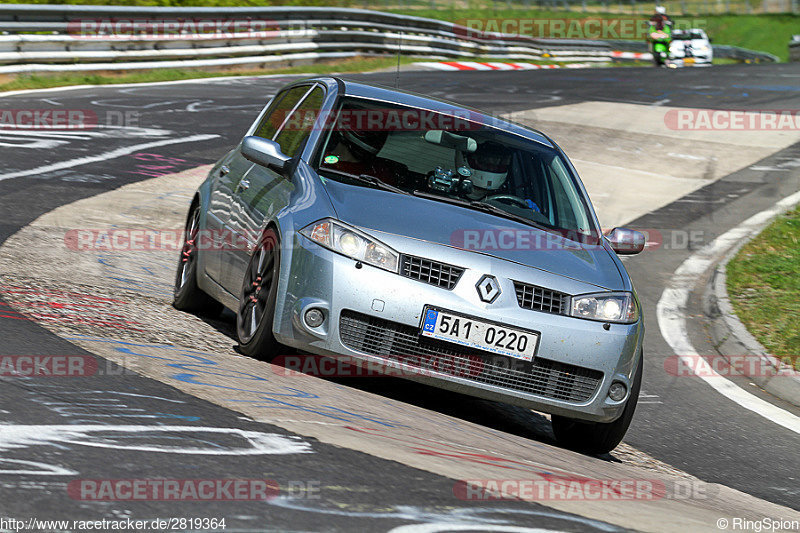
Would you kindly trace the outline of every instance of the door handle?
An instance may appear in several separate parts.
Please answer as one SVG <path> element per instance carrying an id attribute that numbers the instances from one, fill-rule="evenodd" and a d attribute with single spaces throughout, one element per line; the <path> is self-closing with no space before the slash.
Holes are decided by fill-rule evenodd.
<path id="1" fill-rule="evenodd" d="M 220 168 L 219 173 L 220 176 L 224 176 L 228 174 L 230 172 L 230 168 L 226 165 L 222 165 Z"/>
<path id="2" fill-rule="evenodd" d="M 250 181 L 249 180 L 245 178 L 240 181 L 239 185 L 239 189 L 244 190 L 245 190 L 249 189 L 250 185 Z"/>

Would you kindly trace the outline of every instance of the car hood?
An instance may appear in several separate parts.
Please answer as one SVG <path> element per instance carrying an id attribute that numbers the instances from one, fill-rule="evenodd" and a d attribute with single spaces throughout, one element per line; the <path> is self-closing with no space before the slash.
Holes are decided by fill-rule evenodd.
<path id="1" fill-rule="evenodd" d="M 582 245 L 530 226 L 489 214 L 441 202 L 365 187 L 349 185 L 325 179 L 325 185 L 338 219 L 366 231 L 373 230 L 486 254 L 502 259 L 518 263 L 610 290 L 619 290 L 624 286 L 622 276 L 608 250 L 601 246 Z M 413 248 L 399 251 L 414 254 Z"/>

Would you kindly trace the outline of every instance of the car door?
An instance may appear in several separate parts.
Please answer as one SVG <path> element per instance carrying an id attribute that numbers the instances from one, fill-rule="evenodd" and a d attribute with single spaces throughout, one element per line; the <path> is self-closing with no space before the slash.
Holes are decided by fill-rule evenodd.
<path id="1" fill-rule="evenodd" d="M 223 288 L 238 296 L 243 275 L 249 259 L 250 250 L 255 246 L 265 219 L 270 218 L 288 204 L 290 195 L 294 188 L 289 175 L 285 176 L 269 168 L 254 164 L 238 183 L 234 193 L 229 225 L 238 243 L 223 255 Z M 262 122 L 252 134 L 278 142 L 283 153 L 293 158 L 298 157 L 321 109 L 325 94 L 324 87 L 318 83 L 291 87 L 271 114 L 265 116 Z"/>
<path id="2" fill-rule="evenodd" d="M 209 231 L 203 245 L 205 258 L 204 263 L 206 272 L 211 278 L 220 283 L 222 278 L 221 270 L 223 249 L 225 247 L 226 235 L 232 234 L 229 225 L 232 207 L 234 203 L 234 189 L 251 168 L 253 164 L 242 156 L 238 147 L 224 157 L 219 167 L 215 169 L 216 175 L 211 191 L 206 225 Z"/>

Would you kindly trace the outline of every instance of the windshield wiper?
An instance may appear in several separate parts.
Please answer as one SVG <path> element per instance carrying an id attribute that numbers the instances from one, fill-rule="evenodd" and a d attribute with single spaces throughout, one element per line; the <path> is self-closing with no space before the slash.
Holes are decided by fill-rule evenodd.
<path id="1" fill-rule="evenodd" d="M 473 201 L 469 203 L 475 208 L 479 208 L 487 212 L 489 212 L 533 226 L 546 231 L 552 229 L 545 226 L 545 225 L 532 220 L 526 217 L 509 212 L 494 205 L 481 201 Z"/>
<path id="2" fill-rule="evenodd" d="M 326 169 L 319 169 L 323 172 L 329 172 L 363 183 L 367 184 L 380 189 L 407 195 L 410 195 L 407 191 L 385 182 L 379 178 L 366 174 L 362 174 L 358 175 L 338 170 L 325 168 Z"/>
<path id="3" fill-rule="evenodd" d="M 419 197 L 443 202 L 476 210 L 506 218 L 547 231 L 549 231 L 549 228 L 532 220 L 522 216 L 511 213 L 491 204 L 480 201 L 459 199 L 430 193 L 424 191 L 414 190 L 412 194 Z"/>

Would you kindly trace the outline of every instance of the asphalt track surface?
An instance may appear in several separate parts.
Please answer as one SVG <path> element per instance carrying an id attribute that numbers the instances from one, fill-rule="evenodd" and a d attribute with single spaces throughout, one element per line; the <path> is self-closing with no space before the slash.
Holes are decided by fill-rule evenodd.
<path id="1" fill-rule="evenodd" d="M 234 412 L 180 392 L 164 384 L 103 364 L 99 375 L 84 380 L 0 378 L 0 419 L 3 423 L 38 425 L 85 423 L 120 414 L 108 406 L 125 402 L 125 424 L 183 427 L 170 435 L 143 429 L 132 442 L 115 440 L 113 434 L 95 438 L 115 445 L 113 452 L 97 447 L 3 449 L 0 471 L 43 467 L 58 461 L 86 478 L 108 478 L 108 464 L 114 462 L 114 478 L 180 478 L 265 477 L 285 485 L 294 480 L 317 480 L 324 487 L 345 487 L 345 496 L 329 501 L 327 495 L 306 507 L 287 509 L 278 500 L 255 507 L 248 503 L 204 503 L 201 514 L 194 503 L 136 502 L 135 518 L 162 516 L 225 516 L 239 530 L 391 529 L 402 525 L 455 520 L 458 513 L 470 513 L 478 524 L 530 525 L 534 516 L 538 527 L 577 531 L 618 529 L 530 503 L 514 502 L 453 504 L 452 480 L 344 448 L 313 442 L 315 453 L 262 456 L 230 455 L 247 446 L 239 433 L 208 433 L 210 427 L 274 434 L 292 440 L 287 431 L 251 421 Z M 237 142 L 263 104 L 287 79 L 264 78 L 135 87 L 104 87 L 24 94 L 2 98 L 2 107 L 13 109 L 63 107 L 115 114 L 136 111 L 141 132 L 52 138 L 0 134 L 3 172 L 0 176 L 0 243 L 43 214 L 59 206 L 153 176 L 153 166 L 173 165 L 173 172 L 215 161 Z M 701 382 L 671 378 L 663 370 L 664 359 L 674 354 L 659 334 L 655 308 L 666 281 L 693 249 L 659 249 L 626 261 L 643 304 L 647 327 L 645 389 L 653 400 L 640 405 L 625 442 L 703 480 L 720 483 L 775 503 L 800 509 L 798 435 L 732 403 Z M 598 100 L 715 109 L 800 109 L 800 65 L 732 66 L 672 71 L 639 68 L 509 72 L 404 72 L 400 87 L 497 112 Z M 799 189 L 800 146 L 794 145 L 753 167 L 743 169 L 631 223 L 630 227 L 697 230 L 705 243 Z M 119 502 L 80 502 L 65 498 L 57 483 L 46 477 L 4 476 L 0 480 L 0 509 L 5 515 L 77 519 L 131 515 Z M 0 354 L 79 354 L 83 351 L 5 307 L 0 307 Z M 169 445 L 179 449 L 204 446 L 227 452 L 212 456 L 148 452 L 145 463 L 136 447 Z M 119 150 L 130 154 L 61 169 L 58 163 Z M 690 323 L 691 340 L 700 353 L 711 353 L 701 321 Z M 450 397 L 442 391 L 413 389 L 429 397 L 434 408 L 445 409 Z M 799 410 L 742 382 L 740 386 L 798 415 Z M 394 85 L 394 73 L 351 76 L 356 79 Z M 549 443 L 547 429 L 510 429 Z M 133 158 L 132 153 L 157 152 L 161 163 Z M 700 314 L 701 294 L 692 294 L 691 308 Z M 201 134 L 209 138 L 192 142 L 172 142 Z M 339 501 L 359 503 L 343 512 Z M 483 423 L 503 427 L 488 414 Z M 28 172 L 52 164 L 50 171 Z M 92 394 L 102 399 L 91 406 Z M 450 415 L 469 417 L 455 409 Z"/>

